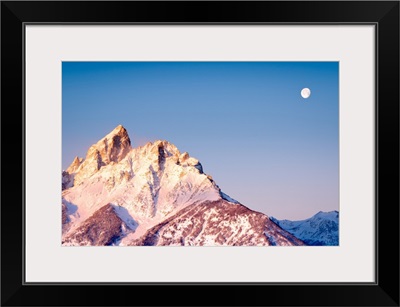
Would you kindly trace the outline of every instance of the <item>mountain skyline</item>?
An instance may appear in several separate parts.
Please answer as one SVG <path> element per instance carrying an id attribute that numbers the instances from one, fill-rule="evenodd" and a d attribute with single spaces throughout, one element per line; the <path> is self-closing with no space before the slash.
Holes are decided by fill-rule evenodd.
<path id="1" fill-rule="evenodd" d="M 124 222 L 113 226 L 116 231 L 122 227 L 129 226 L 128 237 L 124 239 L 129 242 L 123 245 L 129 245 L 131 240 L 140 238 L 149 228 L 162 221 L 169 215 L 197 202 L 210 202 L 222 199 L 222 195 L 219 188 L 211 178 L 203 173 L 202 166 L 198 160 L 189 156 L 187 152 L 182 153 L 172 144 L 164 140 L 149 143 L 141 147 L 133 148 L 127 131 L 122 125 L 118 126 L 89 148 L 84 158 L 80 159 L 75 159 L 69 168 L 63 172 L 62 199 L 64 230 L 64 242 L 75 241 L 79 244 L 97 242 L 96 238 L 86 241 L 86 232 L 82 232 L 82 226 L 89 223 L 88 230 L 92 231 L 100 226 L 89 221 L 97 221 L 110 227 L 107 221 L 111 219 L 118 223 Z M 102 211 L 105 205 L 109 207 Z M 102 233 L 102 226 L 98 231 Z"/>
<path id="2" fill-rule="evenodd" d="M 339 246 L 339 212 L 335 210 L 330 212 L 324 212 L 320 211 L 308 219 L 294 221 L 286 220 L 278 220 L 273 217 L 269 218 L 278 225 L 304 242 L 308 245 L 319 246 Z"/>
<path id="3" fill-rule="evenodd" d="M 194 155 L 205 164 L 205 171 L 213 175 L 223 190 L 233 191 L 242 202 L 253 204 L 258 211 L 270 214 L 278 218 L 297 219 L 307 218 L 319 210 L 330 211 L 339 209 L 338 84 L 338 62 L 62 62 L 62 151 L 63 169 L 69 166 L 75 155 L 84 156 L 87 148 L 119 124 L 129 130 L 132 141 L 135 147 L 161 139 L 169 141 L 182 150 Z M 306 99 L 302 98 L 301 90 L 306 87 L 311 89 L 311 96 Z M 237 176 L 247 178 L 246 182 L 237 180 Z"/>
<path id="4" fill-rule="evenodd" d="M 159 140 L 136 148 L 132 147 L 128 132 L 121 124 L 90 147 L 84 157 L 75 157 L 71 164 L 62 174 L 62 244 L 67 246 L 74 245 L 112 245 L 137 246 L 162 245 L 207 246 L 222 245 L 245 246 L 249 245 L 262 246 L 278 245 L 282 246 L 305 245 L 313 245 L 280 226 L 280 222 L 260 212 L 255 211 L 224 193 L 209 174 L 204 173 L 202 163 L 185 152 L 180 152 L 176 146 L 165 140 Z M 323 230 L 313 237 L 321 238 L 319 245 L 335 245 L 331 242 L 324 244 L 322 239 L 336 237 L 337 233 L 331 234 L 331 229 L 318 227 Z"/>

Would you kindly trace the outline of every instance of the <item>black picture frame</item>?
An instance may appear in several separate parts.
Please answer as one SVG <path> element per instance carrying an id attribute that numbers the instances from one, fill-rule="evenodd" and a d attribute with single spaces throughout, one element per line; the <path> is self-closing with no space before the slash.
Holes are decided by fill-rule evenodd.
<path id="1" fill-rule="evenodd" d="M 212 306 L 399 306 L 399 1 L 198 1 L 177 2 L 135 1 L 1 1 L 1 214 L 1 306 Z M 95 23 L 163 23 L 186 24 L 190 23 L 239 24 L 252 23 L 269 24 L 373 24 L 376 30 L 376 198 L 376 282 L 363 284 L 341 283 L 302 284 L 270 283 L 177 283 L 65 284 L 28 284 L 24 282 L 24 217 L 23 213 L 25 184 L 24 175 L 24 146 L 25 142 L 24 119 L 24 25 L 28 23 Z"/>

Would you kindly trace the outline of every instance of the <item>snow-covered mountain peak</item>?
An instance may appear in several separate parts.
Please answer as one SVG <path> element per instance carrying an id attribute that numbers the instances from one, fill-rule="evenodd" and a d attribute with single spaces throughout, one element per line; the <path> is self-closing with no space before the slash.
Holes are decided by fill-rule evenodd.
<path id="1" fill-rule="evenodd" d="M 120 133 L 127 134 L 127 130 L 121 125 L 119 125 L 113 129 L 107 136 L 109 137 L 113 135 L 120 134 Z"/>
<path id="2" fill-rule="evenodd" d="M 149 155 L 149 154 L 162 157 L 162 158 L 173 157 L 179 157 L 180 153 L 180 152 L 175 145 L 165 140 L 158 140 L 154 142 L 149 142 L 142 147 L 137 148 L 141 151 L 142 155 Z"/>
<path id="3" fill-rule="evenodd" d="M 95 144 L 90 147 L 83 163 L 79 158 L 74 160 L 74 165 L 79 167 L 71 168 L 72 173 L 63 172 L 63 203 L 68 210 L 70 218 L 74 225 L 69 230 L 73 231 L 83 221 L 89 217 L 106 204 L 124 208 L 131 220 L 139 225 L 135 232 L 135 236 L 139 235 L 142 230 L 161 221 L 167 216 L 191 204 L 227 199 L 231 203 L 238 203 L 222 192 L 211 177 L 204 173 L 200 162 L 186 152 L 181 153 L 175 145 L 165 140 L 157 140 L 135 148 L 131 148 L 129 138 L 125 128 L 119 126 Z M 130 221 L 124 221 L 128 226 Z M 75 210 L 76 205 L 79 209 Z"/>
<path id="4" fill-rule="evenodd" d="M 85 159 L 83 161 L 76 158 L 67 170 L 67 172 L 70 177 L 66 179 L 71 181 L 67 186 L 72 186 L 83 182 L 85 179 L 90 177 L 103 167 L 111 163 L 118 163 L 124 158 L 131 149 L 131 142 L 127 130 L 121 125 L 119 125 L 104 137 L 90 147 L 87 152 Z"/>
<path id="5" fill-rule="evenodd" d="M 93 145 L 89 149 L 86 159 L 87 160 L 90 151 L 94 152 L 98 151 L 100 155 L 102 163 L 107 164 L 111 162 L 118 162 L 122 160 L 131 149 L 131 141 L 127 131 L 121 124 L 116 127 L 110 133 Z M 93 157 L 90 154 L 89 157 Z"/>
<path id="6" fill-rule="evenodd" d="M 158 140 L 154 142 L 148 142 L 143 146 L 133 149 L 133 156 L 139 156 L 143 159 L 144 158 L 151 160 L 157 160 L 160 164 L 167 160 L 183 167 L 193 167 L 198 170 L 199 174 L 203 174 L 203 169 L 201 164 L 198 159 L 189 156 L 188 152 L 181 153 L 177 147 L 173 144 L 165 140 Z"/>
<path id="7" fill-rule="evenodd" d="M 339 245 L 339 211 L 334 211 L 326 212 L 320 211 L 308 219 L 295 221 L 285 220 L 278 220 L 272 216 L 270 219 L 282 228 L 299 238 L 309 245 Z"/>
<path id="8" fill-rule="evenodd" d="M 339 212 L 335 210 L 334 211 L 324 212 L 325 211 L 320 211 L 311 218 L 318 219 L 322 219 L 326 220 L 337 221 L 339 216 Z"/>
<path id="9" fill-rule="evenodd" d="M 83 161 L 83 158 L 78 158 L 80 157 L 76 156 L 71 164 L 66 170 L 69 174 L 75 173 Z"/>
<path id="10" fill-rule="evenodd" d="M 165 140 L 158 140 L 133 149 L 127 130 L 121 124 L 88 149 L 85 159 L 75 157 L 72 163 L 62 174 L 62 245 L 260 245 L 297 245 L 312 244 L 337 245 L 337 228 L 338 211 L 320 212 L 305 221 L 279 221 L 264 214 L 251 210 L 221 191 L 219 187 L 211 176 L 204 173 L 201 163 L 187 152 L 180 152 L 175 145 Z"/>

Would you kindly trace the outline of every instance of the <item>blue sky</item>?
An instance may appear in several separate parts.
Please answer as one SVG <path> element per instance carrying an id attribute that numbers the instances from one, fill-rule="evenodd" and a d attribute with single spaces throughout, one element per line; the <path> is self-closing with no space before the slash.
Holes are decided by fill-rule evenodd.
<path id="1" fill-rule="evenodd" d="M 120 124 L 127 129 L 134 147 L 159 139 L 164 139 L 176 145 L 181 152 L 186 151 L 201 161 L 205 173 L 210 174 L 224 192 L 250 208 L 280 219 L 301 219 L 309 217 L 319 211 L 339 210 L 339 157 L 338 84 L 339 62 L 62 62 L 62 168 L 67 168 L 75 156 L 84 157 L 88 148 Z M 300 94 L 301 88 L 311 88 L 311 96 L 305 100 Z"/>

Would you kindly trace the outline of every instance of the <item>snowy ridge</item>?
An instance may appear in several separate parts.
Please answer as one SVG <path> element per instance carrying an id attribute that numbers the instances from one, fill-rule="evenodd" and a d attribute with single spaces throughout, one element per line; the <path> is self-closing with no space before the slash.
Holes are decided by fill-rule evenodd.
<path id="1" fill-rule="evenodd" d="M 238 201 L 232 198 L 228 195 L 224 193 L 221 191 L 220 190 L 220 194 L 223 199 L 228 201 L 229 202 L 236 204 L 241 204 Z"/>
<path id="2" fill-rule="evenodd" d="M 224 200 L 220 200 L 212 202 L 204 202 L 201 204 L 195 204 L 187 207 L 171 217 L 151 228 L 140 238 L 127 243 L 127 245 L 162 246 L 254 246 L 265 246 L 278 245 L 283 246 L 304 245 L 304 243 L 285 231 L 268 219 L 266 215 L 251 210 L 240 204 L 232 204 Z"/>
<path id="3" fill-rule="evenodd" d="M 324 245 L 335 246 L 339 245 L 339 211 L 323 212 L 321 211 L 310 218 L 303 220 L 296 221 L 284 220 L 279 220 L 271 216 L 270 219 L 282 228 L 302 240 L 308 245 L 317 245 L 319 246 Z"/>

